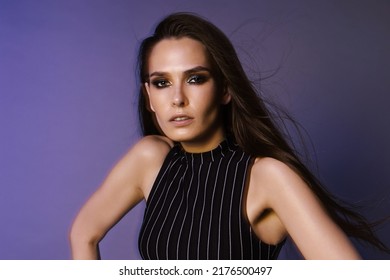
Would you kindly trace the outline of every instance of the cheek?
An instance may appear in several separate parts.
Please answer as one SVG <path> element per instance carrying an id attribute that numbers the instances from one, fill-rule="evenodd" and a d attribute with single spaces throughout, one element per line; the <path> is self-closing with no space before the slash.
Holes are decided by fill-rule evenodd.
<path id="1" fill-rule="evenodd" d="M 213 116 L 219 112 L 221 105 L 221 101 L 220 99 L 215 92 L 211 91 L 209 95 L 204 96 L 198 100 L 198 103 L 201 108 L 204 108 L 204 113 L 207 114 L 211 115 Z"/>
<path id="2" fill-rule="evenodd" d="M 165 103 L 159 98 L 151 98 L 150 101 L 150 106 L 155 115 L 157 121 L 158 121 L 160 125 L 161 127 L 161 120 L 168 114 L 165 112 L 167 107 Z"/>
<path id="3" fill-rule="evenodd" d="M 161 108 L 163 108 L 163 101 L 161 100 L 161 96 L 159 97 L 158 95 L 152 94 L 153 95 L 149 95 L 149 102 L 151 110 L 157 114 L 160 110 L 161 112 Z"/>

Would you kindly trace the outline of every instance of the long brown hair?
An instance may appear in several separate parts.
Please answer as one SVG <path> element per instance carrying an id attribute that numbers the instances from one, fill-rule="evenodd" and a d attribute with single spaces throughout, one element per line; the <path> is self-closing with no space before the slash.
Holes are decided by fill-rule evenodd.
<path id="1" fill-rule="evenodd" d="M 231 102 L 223 108 L 225 129 L 235 140 L 240 147 L 247 153 L 257 157 L 272 157 L 286 164 L 296 172 L 307 184 L 320 200 L 330 216 L 344 231 L 348 235 L 368 242 L 383 251 L 390 252 L 390 249 L 377 238 L 373 231 L 374 223 L 370 223 L 350 206 L 338 199 L 325 189 L 321 183 L 303 163 L 289 143 L 263 100 L 258 94 L 256 89 L 252 84 L 244 71 L 234 48 L 230 41 L 221 30 L 208 21 L 194 14 L 182 13 L 176 13 L 168 16 L 158 24 L 153 35 L 145 39 L 140 46 L 138 61 L 139 76 L 141 87 L 139 97 L 139 117 L 143 135 L 163 134 L 155 119 L 154 113 L 150 111 L 143 84 L 148 81 L 148 72 L 147 65 L 149 54 L 154 46 L 163 39 L 189 37 L 202 43 L 207 50 L 219 86 L 227 88 L 231 96 Z"/>

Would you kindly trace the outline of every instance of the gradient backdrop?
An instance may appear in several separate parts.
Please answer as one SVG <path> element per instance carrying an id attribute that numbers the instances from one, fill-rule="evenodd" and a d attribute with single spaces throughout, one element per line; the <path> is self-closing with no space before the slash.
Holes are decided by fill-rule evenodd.
<path id="1" fill-rule="evenodd" d="M 135 54 L 140 40 L 150 33 L 156 22 L 166 14 L 177 11 L 189 11 L 201 14 L 219 26 L 232 39 L 251 78 L 271 76 L 263 81 L 262 88 L 267 96 L 288 109 L 307 131 L 315 148 L 319 175 L 334 193 L 352 202 L 361 202 L 368 206 L 361 211 L 370 218 L 381 217 L 390 213 L 390 128 L 389 114 L 390 62 L 390 1 L 319 1 L 261 0 L 214 1 L 206 0 L 188 1 L 72 0 L 54 1 L 0 0 L 0 259 L 69 259 L 70 253 L 67 236 L 70 225 L 79 208 L 99 185 L 114 164 L 139 137 L 136 109 Z M 137 237 L 143 210 L 141 204 L 127 215 L 106 237 L 101 245 L 102 257 L 106 259 L 138 259 Z M 385 259 L 390 257 L 366 246 L 358 246 L 364 257 L 374 259 Z M 390 246 L 390 224 L 386 223 L 377 233 Z M 282 252 L 281 258 L 300 258 L 290 243 Z"/>

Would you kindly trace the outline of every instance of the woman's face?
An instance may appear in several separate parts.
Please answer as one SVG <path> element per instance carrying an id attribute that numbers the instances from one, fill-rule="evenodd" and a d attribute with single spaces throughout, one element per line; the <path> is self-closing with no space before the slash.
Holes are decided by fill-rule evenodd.
<path id="1" fill-rule="evenodd" d="M 151 51 L 148 62 L 148 81 L 145 85 L 149 98 L 151 110 L 155 113 L 159 126 L 168 138 L 181 143 L 184 149 L 189 152 L 201 152 L 210 150 L 216 147 L 224 138 L 223 125 L 220 112 L 222 104 L 227 104 L 230 100 L 230 94 L 217 91 L 216 81 L 212 72 L 211 66 L 208 60 L 205 47 L 198 41 L 185 37 L 178 39 L 165 39 L 156 44 Z"/>

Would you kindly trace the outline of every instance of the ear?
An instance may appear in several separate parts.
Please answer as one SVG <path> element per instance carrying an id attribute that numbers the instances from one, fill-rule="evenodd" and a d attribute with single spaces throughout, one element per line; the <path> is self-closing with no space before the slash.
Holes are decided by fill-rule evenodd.
<path id="1" fill-rule="evenodd" d="M 145 82 L 144 85 L 144 95 L 146 90 L 146 96 L 145 96 L 147 100 L 148 104 L 147 103 L 148 109 L 149 109 L 154 112 L 155 112 L 155 111 L 150 101 L 150 86 L 148 82 Z"/>
<path id="2" fill-rule="evenodd" d="M 227 105 L 231 100 L 231 96 L 229 88 L 226 87 L 223 94 L 221 103 L 224 105 Z"/>

